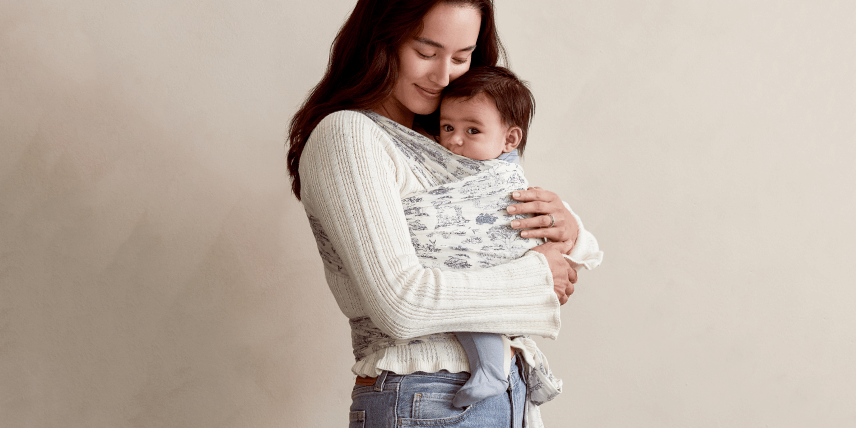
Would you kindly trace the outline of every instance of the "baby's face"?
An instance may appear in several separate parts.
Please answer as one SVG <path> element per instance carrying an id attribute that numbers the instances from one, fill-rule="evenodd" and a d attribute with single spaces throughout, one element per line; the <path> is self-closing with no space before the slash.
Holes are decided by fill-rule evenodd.
<path id="1" fill-rule="evenodd" d="M 456 154 L 478 160 L 495 159 L 503 153 L 512 151 L 514 147 L 509 147 L 506 138 L 510 127 L 504 124 L 493 100 L 482 93 L 470 99 L 459 98 L 443 99 L 440 108 L 440 133 L 439 140 L 441 145 Z"/>

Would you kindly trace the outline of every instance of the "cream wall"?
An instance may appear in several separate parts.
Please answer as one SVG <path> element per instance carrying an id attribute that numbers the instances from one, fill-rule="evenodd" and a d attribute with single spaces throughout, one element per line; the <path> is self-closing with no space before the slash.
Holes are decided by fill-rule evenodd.
<path id="1" fill-rule="evenodd" d="M 328 292 L 301 205 L 288 194 L 283 146 L 287 121 L 323 71 L 330 43 L 354 0 L 316 2 L 158 1 L 146 2 L 7 0 L 0 3 L 0 423 L 4 427 L 338 427 L 346 425 L 352 361 L 347 323 Z M 582 273 L 575 295 L 563 310 L 563 328 L 558 341 L 541 340 L 555 372 L 565 380 L 565 393 L 542 409 L 549 427 L 843 427 L 856 425 L 856 316 L 856 280 L 851 261 L 856 255 L 856 57 L 856 4 L 851 1 L 497 1 L 499 26 L 515 71 L 530 82 L 539 105 L 525 162 L 529 179 L 564 196 L 597 235 L 607 257 L 598 271 Z"/>

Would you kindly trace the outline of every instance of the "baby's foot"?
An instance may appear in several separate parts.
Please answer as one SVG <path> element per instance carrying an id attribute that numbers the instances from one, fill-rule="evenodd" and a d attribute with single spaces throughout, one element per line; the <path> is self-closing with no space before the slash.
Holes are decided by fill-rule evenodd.
<path id="1" fill-rule="evenodd" d="M 505 392 L 509 386 L 508 381 L 500 370 L 494 366 L 482 367 L 475 372 L 456 394 L 452 402 L 455 407 L 462 408 L 471 405 L 484 399 L 498 395 Z"/>

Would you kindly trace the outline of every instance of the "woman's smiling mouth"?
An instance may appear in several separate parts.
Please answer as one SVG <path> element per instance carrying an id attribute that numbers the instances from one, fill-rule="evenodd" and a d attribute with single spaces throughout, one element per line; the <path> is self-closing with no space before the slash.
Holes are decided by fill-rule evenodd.
<path id="1" fill-rule="evenodd" d="M 421 95 L 422 95 L 427 98 L 431 99 L 439 97 L 442 91 L 442 88 L 441 88 L 434 90 L 429 90 L 418 85 L 414 84 L 418 89 Z"/>

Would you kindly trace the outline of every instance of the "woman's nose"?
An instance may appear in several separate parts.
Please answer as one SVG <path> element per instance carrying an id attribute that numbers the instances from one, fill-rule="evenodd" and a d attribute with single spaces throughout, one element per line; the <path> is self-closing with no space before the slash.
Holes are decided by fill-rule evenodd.
<path id="1" fill-rule="evenodd" d="M 429 76 L 432 82 L 437 85 L 442 87 L 446 87 L 450 82 L 451 65 L 449 60 L 440 60 L 436 61 L 435 67 L 433 67 L 431 75 Z"/>

